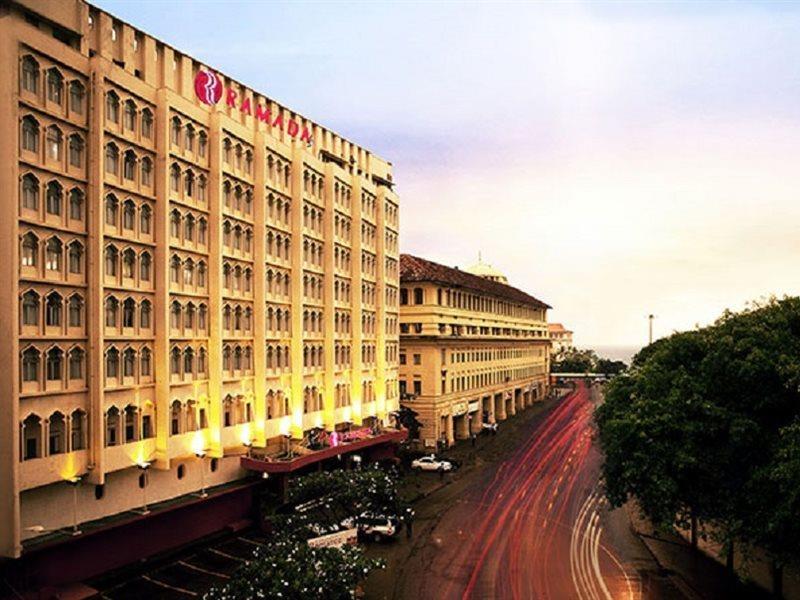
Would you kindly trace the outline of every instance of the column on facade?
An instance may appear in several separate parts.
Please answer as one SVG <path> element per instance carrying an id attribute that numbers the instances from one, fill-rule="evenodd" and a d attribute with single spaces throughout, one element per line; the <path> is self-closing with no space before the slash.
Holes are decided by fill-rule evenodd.
<path id="1" fill-rule="evenodd" d="M 254 426 L 252 444 L 261 448 L 266 445 L 266 420 L 267 416 L 266 397 L 266 284 L 265 279 L 266 245 L 266 144 L 264 132 L 260 130 L 255 133 L 254 144 L 254 192 L 253 215 L 254 221 L 253 260 L 253 345 L 254 401 L 253 412 Z"/>
<path id="2" fill-rule="evenodd" d="M 95 466 L 88 474 L 88 482 L 101 485 L 105 481 L 104 428 L 104 362 L 105 350 L 104 346 L 103 281 L 104 266 L 103 201 L 103 185 L 104 121 L 106 64 L 97 57 L 91 58 L 89 115 L 87 141 L 87 191 L 86 198 L 88 226 L 86 266 L 88 288 L 86 296 L 87 360 L 89 451 L 89 463 Z"/>
<path id="3" fill-rule="evenodd" d="M 291 251 L 290 255 L 291 271 L 291 383 L 289 397 L 289 405 L 291 416 L 291 434 L 296 440 L 303 437 L 304 397 L 303 328 L 303 227 L 303 179 L 304 165 L 302 148 L 293 143 L 292 148 L 291 186 Z"/>
<path id="4" fill-rule="evenodd" d="M 323 254 L 324 266 L 323 293 L 324 372 L 323 377 L 323 420 L 325 428 L 330 431 L 335 430 L 336 420 L 336 408 L 335 397 L 336 383 L 335 342 L 336 336 L 334 319 L 336 311 L 334 289 L 336 274 L 334 251 L 335 247 L 335 213 L 334 190 L 335 176 L 333 163 L 326 163 L 324 171 L 324 180 L 323 193 L 324 197 L 323 238 L 324 250 Z"/>
<path id="5" fill-rule="evenodd" d="M 506 402 L 503 392 L 499 392 L 494 394 L 495 416 L 498 421 L 503 421 L 507 419 Z"/>
<path id="6" fill-rule="evenodd" d="M 363 339 L 362 326 L 362 235 L 361 231 L 362 219 L 362 185 L 361 178 L 354 177 L 352 182 L 351 221 L 352 225 L 351 250 L 352 264 L 351 279 L 352 300 L 351 307 L 351 344 L 352 350 L 351 359 L 351 408 L 352 420 L 356 425 L 360 425 L 363 419 L 362 402 L 363 387 L 362 382 L 362 343 Z"/>
<path id="7" fill-rule="evenodd" d="M 387 367 L 386 352 L 386 242 L 385 216 L 386 188 L 382 186 L 377 190 L 376 223 L 377 236 L 376 243 L 376 305 L 375 309 L 376 321 L 376 361 L 375 384 L 376 415 L 379 420 L 385 422 L 387 417 L 386 386 L 386 371 Z"/>

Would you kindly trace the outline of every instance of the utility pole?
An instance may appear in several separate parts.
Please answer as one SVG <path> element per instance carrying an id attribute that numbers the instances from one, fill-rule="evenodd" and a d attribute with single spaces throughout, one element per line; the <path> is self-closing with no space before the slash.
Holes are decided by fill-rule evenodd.
<path id="1" fill-rule="evenodd" d="M 655 315 L 651 314 L 648 315 L 649 327 L 649 344 L 652 344 L 653 340 L 653 322 L 655 318 Z"/>

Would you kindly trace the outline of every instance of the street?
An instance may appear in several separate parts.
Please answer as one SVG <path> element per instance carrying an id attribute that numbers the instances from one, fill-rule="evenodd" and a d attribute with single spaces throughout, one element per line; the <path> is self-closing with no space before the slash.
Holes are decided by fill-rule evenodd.
<path id="1" fill-rule="evenodd" d="M 577 598 L 581 600 L 680 598 L 684 597 L 659 573 L 645 547 L 630 531 L 623 511 L 608 511 L 597 484 L 601 458 L 592 441 L 592 409 L 600 394 L 579 384 L 577 392 L 531 419 L 518 414 L 518 431 L 502 431 L 500 435 L 518 437 L 518 446 L 499 463 L 487 463 L 419 502 L 413 545 L 376 548 L 370 551 L 387 559 L 388 570 L 373 576 L 367 586 L 368 598 Z M 509 430 L 511 421 L 502 424 L 503 430 Z"/>

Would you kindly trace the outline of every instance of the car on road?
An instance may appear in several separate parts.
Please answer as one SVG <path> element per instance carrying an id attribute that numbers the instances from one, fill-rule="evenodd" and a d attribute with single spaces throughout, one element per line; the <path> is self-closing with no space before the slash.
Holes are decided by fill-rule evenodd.
<path id="1" fill-rule="evenodd" d="M 496 422 L 492 423 L 483 423 L 482 426 L 482 430 L 491 433 L 496 433 L 498 429 L 498 424 L 499 423 Z"/>
<path id="2" fill-rule="evenodd" d="M 394 537 L 400 531 L 400 522 L 398 517 L 394 516 L 370 512 L 365 512 L 357 516 L 345 519 L 341 522 L 342 527 L 351 528 L 356 528 L 358 533 L 358 538 L 362 540 L 367 539 L 378 542 Z"/>
<path id="3" fill-rule="evenodd" d="M 412 469 L 422 471 L 443 471 L 448 472 L 453 470 L 454 466 L 452 462 L 447 460 L 437 458 L 434 454 L 421 457 L 412 461 L 411 466 Z"/>

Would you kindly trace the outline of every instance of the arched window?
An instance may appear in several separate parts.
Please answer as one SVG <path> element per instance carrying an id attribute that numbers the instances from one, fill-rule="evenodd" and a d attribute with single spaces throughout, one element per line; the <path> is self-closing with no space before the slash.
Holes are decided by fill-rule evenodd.
<path id="1" fill-rule="evenodd" d="M 143 348 L 140 353 L 140 377 L 150 377 L 151 373 L 151 351 L 147 348 Z"/>
<path id="2" fill-rule="evenodd" d="M 198 352 L 197 361 L 197 373 L 199 377 L 205 376 L 206 372 L 206 350 L 201 347 Z"/>
<path id="3" fill-rule="evenodd" d="M 27 173 L 22 178 L 22 204 L 23 208 L 31 210 L 38 210 L 39 192 L 39 181 L 33 174 Z"/>
<path id="4" fill-rule="evenodd" d="M 117 227 L 118 213 L 118 208 L 119 204 L 117 198 L 112 194 L 106 195 L 105 204 L 105 223 L 112 227 Z"/>
<path id="5" fill-rule="evenodd" d="M 46 252 L 46 261 L 45 266 L 46 270 L 51 271 L 61 272 L 63 264 L 62 260 L 63 254 L 63 244 L 58 238 L 54 237 L 47 241 Z"/>
<path id="6" fill-rule="evenodd" d="M 143 281 L 150 281 L 151 277 L 151 257 L 149 253 L 145 251 L 141 254 L 140 261 L 140 279 Z"/>
<path id="7" fill-rule="evenodd" d="M 39 125 L 36 119 L 29 115 L 22 118 L 22 132 L 21 136 L 22 142 L 22 149 L 27 151 L 38 152 L 39 140 Z"/>
<path id="8" fill-rule="evenodd" d="M 68 323 L 70 327 L 81 327 L 83 322 L 83 299 L 77 294 L 70 297 L 68 304 Z"/>
<path id="9" fill-rule="evenodd" d="M 180 168 L 178 164 L 173 164 L 170 169 L 170 189 L 174 192 L 178 192 L 180 188 L 180 182 L 181 172 Z"/>
<path id="10" fill-rule="evenodd" d="M 177 435 L 181 433 L 181 404 L 179 400 L 175 400 L 171 405 L 171 435 Z"/>
<path id="11" fill-rule="evenodd" d="M 128 199 L 123 203 L 123 207 L 122 224 L 123 229 L 132 231 L 135 227 L 135 220 L 136 208 L 135 204 L 132 200 Z"/>
<path id="12" fill-rule="evenodd" d="M 149 139 L 152 137 L 153 121 L 153 115 L 149 108 L 143 108 L 141 116 L 141 129 L 142 137 Z"/>
<path id="13" fill-rule="evenodd" d="M 123 127 L 129 131 L 136 131 L 137 109 L 136 105 L 132 100 L 128 99 L 125 103 Z"/>
<path id="14" fill-rule="evenodd" d="M 180 276 L 181 262 L 179 256 L 173 256 L 171 260 L 170 269 L 170 278 L 171 282 L 176 284 L 180 282 Z"/>
<path id="15" fill-rule="evenodd" d="M 194 173 L 189 170 L 185 173 L 184 182 L 184 192 L 187 197 L 194 197 Z"/>
<path id="16" fill-rule="evenodd" d="M 124 153 L 123 166 L 123 177 L 127 180 L 131 181 L 135 180 L 136 170 L 136 164 L 137 160 L 136 155 L 133 150 L 128 150 Z"/>
<path id="17" fill-rule="evenodd" d="M 179 375 L 181 367 L 181 350 L 177 347 L 173 347 L 171 351 L 170 372 L 174 375 Z"/>
<path id="18" fill-rule="evenodd" d="M 47 77 L 47 92 L 48 100 L 57 104 L 61 104 L 63 99 L 63 77 L 56 67 L 48 70 Z"/>
<path id="19" fill-rule="evenodd" d="M 82 409 L 77 409 L 72 412 L 70 421 L 71 427 L 71 449 L 74 450 L 86 449 L 86 414 Z"/>
<path id="20" fill-rule="evenodd" d="M 23 325 L 32 326 L 38 326 L 39 322 L 40 300 L 39 294 L 32 290 L 29 290 L 22 295 L 22 321 Z"/>
<path id="21" fill-rule="evenodd" d="M 35 94 L 38 93 L 39 76 L 40 70 L 39 64 L 31 55 L 25 55 L 22 60 L 22 88 L 27 91 Z"/>
<path id="22" fill-rule="evenodd" d="M 182 309 L 180 303 L 175 301 L 171 304 L 170 315 L 170 325 L 172 329 L 180 329 L 181 325 L 181 319 Z"/>
<path id="23" fill-rule="evenodd" d="M 75 347 L 69 353 L 69 380 L 80 380 L 84 378 L 84 358 L 85 354 L 82 349 Z"/>
<path id="24" fill-rule="evenodd" d="M 105 151 L 105 172 L 114 175 L 118 175 L 119 151 L 115 143 L 107 143 Z"/>
<path id="25" fill-rule="evenodd" d="M 83 220 L 84 200 L 84 193 L 78 188 L 73 188 L 70 192 L 70 219 L 82 221 Z"/>
<path id="26" fill-rule="evenodd" d="M 106 362 L 106 378 L 116 378 L 119 374 L 119 351 L 114 347 L 112 347 L 107 350 L 105 364 Z"/>
<path id="27" fill-rule="evenodd" d="M 47 184 L 46 199 L 46 212 L 50 214 L 60 216 L 62 212 L 63 189 L 61 185 L 58 181 L 52 181 Z"/>
<path id="28" fill-rule="evenodd" d="M 38 458 L 42 456 L 42 449 L 41 445 L 42 437 L 42 427 L 41 420 L 38 416 L 31 414 L 22 423 L 24 445 L 23 460 L 28 460 Z"/>
<path id="29" fill-rule="evenodd" d="M 152 186 L 152 160 L 148 157 L 143 157 L 141 160 L 141 184 L 145 186 Z"/>
<path id="30" fill-rule="evenodd" d="M 132 348 L 126 348 L 123 353 L 123 377 L 134 377 L 135 375 L 136 358 L 137 352 Z"/>
<path id="31" fill-rule="evenodd" d="M 206 244 L 207 228 L 207 222 L 205 218 L 201 217 L 198 221 L 198 228 L 197 243 L 204 245 Z"/>
<path id="32" fill-rule="evenodd" d="M 128 298 L 123 302 L 122 325 L 125 328 L 133 328 L 135 325 L 136 303 L 132 298 Z"/>
<path id="33" fill-rule="evenodd" d="M 145 329 L 149 329 L 151 326 L 151 303 L 147 300 L 143 300 L 140 306 L 140 328 Z"/>
<path id="34" fill-rule="evenodd" d="M 151 232 L 151 224 L 152 212 L 149 206 L 145 204 L 141 207 L 140 212 L 140 232 L 148 234 Z"/>
<path id="35" fill-rule="evenodd" d="M 48 381 L 61 381 L 63 378 L 63 351 L 57 347 L 53 347 L 47 352 L 46 375 Z"/>
<path id="36" fill-rule="evenodd" d="M 69 138 L 69 165 L 79 168 L 83 166 L 83 156 L 84 146 L 83 139 L 77 134 L 72 134 Z"/>
<path id="37" fill-rule="evenodd" d="M 70 84 L 69 88 L 70 100 L 70 111 L 79 114 L 83 114 L 84 108 L 85 89 L 82 83 L 74 79 Z"/>
<path id="38" fill-rule="evenodd" d="M 135 278 L 136 252 L 132 249 L 128 248 L 122 252 L 122 276 L 126 278 Z"/>
<path id="39" fill-rule="evenodd" d="M 83 245 L 77 240 L 73 240 L 69 245 L 69 272 L 73 274 L 79 274 L 83 272 Z"/>
<path id="40" fill-rule="evenodd" d="M 106 427 L 105 446 L 114 446 L 120 443 L 119 429 L 120 425 L 120 413 L 119 409 L 115 407 L 110 407 L 106 413 Z M 114 348 L 114 352 L 118 354 Z"/>
<path id="41" fill-rule="evenodd" d="M 38 254 L 39 250 L 38 239 L 34 233 L 30 232 L 23 235 L 21 257 L 21 264 L 25 267 L 36 267 L 38 262 Z"/>
<path id="42" fill-rule="evenodd" d="M 185 149 L 193 153 L 194 147 L 195 131 L 193 126 L 191 124 L 187 124 L 185 130 Z"/>
<path id="43" fill-rule="evenodd" d="M 111 328 L 116 328 L 117 326 L 118 302 L 116 298 L 109 296 L 105 301 L 105 326 Z"/>
<path id="44" fill-rule="evenodd" d="M 109 245 L 105 251 L 105 270 L 106 276 L 117 277 L 118 250 L 113 245 Z"/>
<path id="45" fill-rule="evenodd" d="M 182 128 L 180 119 L 177 117 L 173 117 L 171 124 L 171 143 L 174 145 L 179 146 L 180 144 L 181 130 Z"/>
<path id="46" fill-rule="evenodd" d="M 106 93 L 106 120 L 115 123 L 119 123 L 119 97 L 113 90 Z"/>
<path id="47" fill-rule="evenodd" d="M 188 347 L 183 350 L 183 371 L 184 375 L 192 375 L 194 371 L 194 352 L 192 348 Z"/>
<path id="48" fill-rule="evenodd" d="M 205 132 L 201 131 L 198 135 L 198 155 L 205 158 L 207 147 L 207 136 Z"/>

